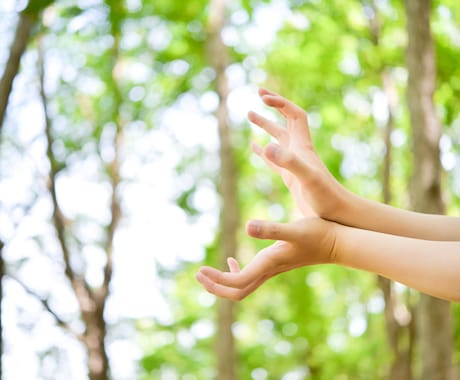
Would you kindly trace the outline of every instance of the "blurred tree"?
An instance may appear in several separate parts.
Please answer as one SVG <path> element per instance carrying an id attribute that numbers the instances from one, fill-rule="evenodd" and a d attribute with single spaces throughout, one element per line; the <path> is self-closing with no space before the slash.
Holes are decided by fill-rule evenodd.
<path id="1" fill-rule="evenodd" d="M 219 234 L 219 265 L 223 270 L 227 267 L 227 258 L 232 257 L 237 257 L 238 248 L 237 237 L 239 222 L 238 202 L 238 179 L 237 168 L 235 160 L 229 118 L 228 103 L 229 89 L 226 71 L 230 64 L 227 48 L 223 42 L 222 36 L 227 14 L 227 0 L 211 0 L 209 4 L 207 32 L 207 47 L 210 66 L 215 71 L 215 89 L 219 102 L 216 113 L 219 135 L 220 147 L 219 151 L 220 163 L 220 173 L 218 189 L 221 196 L 221 202 Z M 216 340 L 217 380 L 235 380 L 237 376 L 236 355 L 232 326 L 234 322 L 234 302 L 221 298 L 217 302 L 217 325 Z"/>
<path id="2" fill-rule="evenodd" d="M 413 139 L 413 159 L 414 171 L 410 188 L 413 210 L 428 213 L 444 213 L 445 209 L 443 201 L 441 183 L 441 169 L 439 142 L 441 135 L 441 124 L 437 115 L 433 98 L 436 85 L 436 68 L 434 47 L 430 28 L 431 0 L 405 0 L 407 20 L 408 46 L 407 50 L 408 86 L 407 93 Z M 451 379 L 456 378 L 452 362 L 453 344 L 452 327 L 452 319 L 450 303 L 422 294 L 417 315 L 419 327 L 419 339 L 421 350 L 422 380 Z"/>
<path id="3" fill-rule="evenodd" d="M 46 66 L 47 51 L 42 40 L 46 38 L 46 29 L 50 23 L 40 23 L 40 27 L 43 31 L 37 40 L 40 97 L 43 108 L 45 127 L 46 155 L 49 165 L 48 190 L 52 205 L 52 223 L 62 257 L 63 271 L 72 289 L 79 307 L 79 315 L 84 326 L 83 332 L 74 327 L 74 321 L 61 317 L 51 304 L 49 297 L 43 297 L 27 283 L 14 273 L 8 274 L 25 289 L 28 294 L 38 299 L 47 312 L 54 318 L 58 326 L 63 328 L 81 342 L 86 349 L 88 357 L 88 375 L 91 380 L 103 380 L 109 378 L 110 372 L 106 346 L 107 329 L 104 312 L 109 293 L 112 274 L 114 238 L 122 216 L 119 196 L 122 135 L 125 122 L 121 115 L 123 99 L 120 88 L 117 68 L 120 63 L 120 54 L 121 28 L 124 17 L 124 6 L 122 1 L 107 1 L 109 36 L 114 40 L 105 58 L 107 63 L 103 70 L 107 70 L 105 80 L 108 90 L 110 106 L 104 109 L 108 121 L 103 125 L 95 125 L 93 140 L 100 145 L 101 132 L 105 128 L 110 129 L 114 126 L 113 139 L 111 143 L 113 147 L 113 156 L 105 168 L 110 190 L 109 212 L 110 216 L 108 224 L 103 226 L 104 236 L 97 244 L 101 245 L 105 253 L 105 263 L 102 269 L 103 274 L 101 284 L 95 286 L 88 281 L 81 264 L 84 260 L 81 254 L 84 247 L 95 242 L 81 241 L 78 230 L 78 221 L 68 217 L 61 205 L 58 189 L 61 176 L 70 171 L 72 156 L 80 146 L 55 126 L 56 114 L 49 109 L 55 110 L 56 100 L 48 95 L 45 88 L 47 77 Z M 12 82 L 12 71 L 9 67 L 10 61 L 18 63 L 26 44 L 26 37 L 30 36 L 31 24 L 20 25 L 26 21 L 36 20 L 43 9 L 52 1 L 30 2 L 21 16 L 12 49 L 13 58 L 7 61 L 5 78 Z M 63 142 L 68 150 L 56 152 L 56 147 Z"/>
<path id="4" fill-rule="evenodd" d="M 45 91 L 45 75 L 42 49 L 39 45 L 40 91 L 45 117 L 45 129 L 47 144 L 47 155 L 50 167 L 49 178 L 49 190 L 53 206 L 53 223 L 62 253 L 65 274 L 73 290 L 79 305 L 82 320 L 85 326 L 83 334 L 73 333 L 85 345 L 88 355 L 88 372 L 90 380 L 104 380 L 109 379 L 109 364 L 105 342 L 107 330 L 104 315 L 113 269 L 113 249 L 114 237 L 122 215 L 118 191 L 121 179 L 120 172 L 120 153 L 122 141 L 124 122 L 120 114 L 123 99 L 119 87 L 116 68 L 119 63 L 120 53 L 121 26 L 123 19 L 123 8 L 122 1 L 108 1 L 110 27 L 113 44 L 108 57 L 110 61 L 108 68 L 110 74 L 107 84 L 111 91 L 112 100 L 111 119 L 115 126 L 115 132 L 113 136 L 113 143 L 114 155 L 107 168 L 111 186 L 110 215 L 110 221 L 106 228 L 106 235 L 104 249 L 106 256 L 106 262 L 103 269 L 103 280 L 101 285 L 95 288 L 90 285 L 80 271 L 72 264 L 73 256 L 79 253 L 73 251 L 70 241 L 72 234 L 71 221 L 67 219 L 59 203 L 57 189 L 57 184 L 59 172 L 64 169 L 59 163 L 53 148 L 57 138 L 53 129 L 52 120 L 48 111 L 48 100 Z M 74 331 L 68 324 L 59 318 L 58 323 L 70 331 Z M 56 316 L 47 302 L 43 300 L 47 310 Z"/>
<path id="5" fill-rule="evenodd" d="M 47 113 L 47 139 L 37 135 L 34 153 L 48 145 L 48 157 L 42 171 L 50 169 L 49 193 L 44 194 L 36 180 L 27 192 L 53 199 L 55 240 L 48 233 L 30 239 L 38 242 L 35 251 L 46 252 L 64 266 L 80 302 L 69 315 L 59 309 L 58 290 L 37 292 L 34 282 L 20 271 L 25 264 L 6 263 L 10 272 L 59 324 L 78 337 L 91 362 L 108 367 L 107 338 L 110 344 L 112 327 L 102 323 L 112 270 L 111 257 L 119 217 L 131 211 L 126 189 L 138 180 L 137 161 L 162 165 L 172 157 L 158 147 L 171 139 L 171 150 L 178 158 L 171 195 L 191 225 L 203 223 L 211 230 L 215 225 L 216 235 L 206 248 L 205 263 L 226 267 L 225 257 L 238 255 L 243 264 L 268 243 L 246 238 L 240 220 L 255 217 L 281 221 L 297 217 L 283 183 L 258 159 L 249 155 L 247 144 L 252 137 L 264 143 L 270 140 L 243 122 L 247 108 L 259 106 L 253 95 L 261 83 L 296 101 L 308 111 L 315 145 L 333 174 L 349 188 L 362 195 L 400 206 L 407 207 L 406 184 L 412 164 L 407 142 L 410 135 L 407 109 L 397 100 L 406 89 L 404 7 L 401 2 L 365 0 L 297 1 L 147 1 L 63 1 L 53 4 L 41 42 L 44 64 L 41 99 Z M 158 260 L 160 284 L 171 316 L 138 321 L 142 349 L 142 379 L 284 379 L 410 379 L 410 356 L 414 371 L 422 365 L 419 355 L 413 355 L 412 303 L 416 293 L 386 281 L 376 288 L 374 276 L 330 266 L 301 269 L 272 279 L 238 306 L 238 319 L 231 303 L 219 302 L 217 320 L 213 318 L 217 300 L 203 292 L 193 278 L 198 264 L 185 259 L 171 269 Z M 458 155 L 458 102 L 460 92 L 455 29 L 460 16 L 455 0 L 437 0 L 434 15 L 440 84 L 436 97 L 446 129 L 442 145 L 445 153 Z M 107 212 L 102 218 L 72 210 L 60 187 L 79 176 L 104 189 L 100 204 Z M 16 157 L 33 150 L 12 132 L 16 124 L 4 129 L 2 176 L 16 176 Z M 448 174 L 451 213 L 460 208 L 454 168 Z M 101 282 L 88 278 L 87 269 L 99 253 L 103 258 Z M 133 147 L 125 157 L 119 148 L 133 143 L 133 135 L 140 136 L 150 154 Z M 14 251 L 3 228 L 0 237 L 5 241 L 4 254 Z M 26 8 L 29 14 L 37 11 L 44 2 L 34 1 Z M 456 359 L 458 363 L 460 323 L 456 320 Z M 48 346 L 42 362 L 62 349 Z M 32 44 L 28 58 L 35 62 L 36 50 Z M 80 195 L 90 200 L 96 195 L 89 191 Z M 200 143 L 212 136 L 215 146 Z M 175 119 L 176 126 L 164 121 L 173 114 Z M 24 112 L 21 104 L 13 111 Z M 26 87 L 33 88 L 35 77 Z M 185 139 L 196 138 L 196 145 Z"/>
<path id="6" fill-rule="evenodd" d="M 378 285 L 382 291 L 385 304 L 384 313 L 388 343 L 393 354 L 388 378 L 394 380 L 405 379 L 409 380 L 413 379 L 412 364 L 415 340 L 415 326 L 413 306 L 404 303 L 403 297 L 398 296 L 393 281 L 378 275 Z M 385 107 L 386 117 L 383 123 L 383 136 L 384 148 L 382 170 L 382 201 L 386 204 L 392 204 L 392 191 L 391 187 L 393 146 L 391 139 L 392 134 L 395 129 L 395 120 L 397 116 L 397 109 L 398 95 L 392 72 L 393 67 L 386 66 L 386 62 L 381 61 L 376 68 L 378 74 L 381 78 L 381 88 L 385 101 L 381 107 Z M 375 1 L 363 1 L 363 11 L 369 21 L 369 29 L 372 41 L 377 49 L 381 49 L 382 32 L 384 20 Z M 402 319 L 397 317 L 397 308 L 405 308 L 408 312 L 408 317 Z"/>
<path id="7" fill-rule="evenodd" d="M 2 133 L 4 121 L 7 109 L 8 102 L 12 89 L 14 79 L 19 72 L 20 62 L 31 36 L 34 25 L 36 25 L 40 12 L 55 0 L 42 0 L 40 1 L 30 1 L 20 15 L 16 28 L 13 40 L 11 44 L 10 51 L 3 73 L 0 79 L 0 146 L 2 141 Z M 4 243 L 0 241 L 0 380 L 2 377 L 2 369 L 1 360 L 3 352 L 3 336 L 2 309 L 1 305 L 3 297 L 3 289 L 2 285 L 4 276 L 4 269 L 2 252 Z"/>
<path id="8" fill-rule="evenodd" d="M 25 50 L 31 34 L 32 29 L 39 15 L 26 12 L 22 12 L 18 21 L 8 60 L 2 76 L 0 80 L 0 141 L 1 139 L 1 132 L 8 102 L 8 99 L 12 89 L 13 81 L 19 70 L 21 58 Z"/>
<path id="9" fill-rule="evenodd" d="M 0 142 L 1 140 L 1 133 L 7 107 L 8 101 L 12 88 L 14 79 L 19 71 L 21 58 L 25 51 L 28 43 L 32 34 L 33 27 L 36 25 L 40 14 L 46 7 L 54 2 L 54 0 L 32 0 L 27 3 L 25 8 L 20 14 L 11 46 L 7 62 L 2 76 L 0 79 Z"/>

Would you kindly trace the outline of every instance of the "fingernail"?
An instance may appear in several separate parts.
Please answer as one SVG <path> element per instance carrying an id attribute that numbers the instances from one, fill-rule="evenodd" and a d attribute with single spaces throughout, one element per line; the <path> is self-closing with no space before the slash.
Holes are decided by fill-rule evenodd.
<path id="1" fill-rule="evenodd" d="M 259 223 L 256 221 L 249 221 L 247 224 L 247 231 L 249 235 L 254 236 L 258 236 L 260 233 L 261 228 L 260 223 Z"/>

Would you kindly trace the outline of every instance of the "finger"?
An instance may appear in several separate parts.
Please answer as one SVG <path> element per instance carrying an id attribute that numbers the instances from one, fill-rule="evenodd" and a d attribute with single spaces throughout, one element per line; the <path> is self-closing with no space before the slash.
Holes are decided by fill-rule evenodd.
<path id="1" fill-rule="evenodd" d="M 239 300 L 243 298 L 243 293 L 241 289 L 225 286 L 217 283 L 199 271 L 196 275 L 196 278 L 208 292 L 217 296 L 227 298 L 233 300 Z"/>
<path id="2" fill-rule="evenodd" d="M 252 261 L 239 272 L 223 272 L 211 267 L 204 267 L 200 268 L 200 273 L 201 273 L 216 283 L 222 285 L 240 289 L 244 289 L 245 288 L 265 275 L 274 271 L 273 266 L 273 262 L 270 261 L 268 256 L 264 254 L 264 250 L 263 250 L 257 254 Z"/>
<path id="3" fill-rule="evenodd" d="M 262 147 L 256 143 L 255 142 L 251 142 L 250 146 L 252 151 L 266 162 L 274 171 L 280 175 L 283 175 L 283 169 L 278 166 L 273 162 L 267 159 L 263 153 L 264 151 Z"/>
<path id="4" fill-rule="evenodd" d="M 263 148 L 258 144 L 254 142 L 251 142 L 250 146 L 252 151 L 257 155 L 263 159 L 265 159 L 265 157 L 263 155 Z"/>
<path id="5" fill-rule="evenodd" d="M 285 140 L 287 136 L 287 130 L 274 122 L 260 115 L 253 111 L 248 112 L 248 118 L 250 121 L 266 131 L 269 134 L 279 141 Z"/>
<path id="6" fill-rule="evenodd" d="M 298 120 L 306 121 L 306 112 L 300 107 L 294 103 L 283 97 L 277 94 L 267 94 L 262 96 L 263 102 L 268 106 L 276 108 L 284 117 L 293 119 Z"/>
<path id="7" fill-rule="evenodd" d="M 299 179 L 304 178 L 308 173 L 308 168 L 306 164 L 298 158 L 296 154 L 283 148 L 279 144 L 269 143 L 264 149 L 263 154 L 266 159 L 279 167 L 287 169 Z"/>
<path id="8" fill-rule="evenodd" d="M 246 287 L 242 289 L 234 288 L 224 285 L 218 284 L 203 274 L 199 272 L 196 277 L 199 282 L 203 285 L 208 292 L 217 296 L 226 298 L 230 299 L 234 301 L 240 301 L 245 298 L 252 293 L 258 288 L 272 276 L 265 276 L 255 281 Z"/>
<path id="9" fill-rule="evenodd" d="M 263 97 L 265 95 L 271 95 L 275 96 L 278 95 L 278 94 L 265 88 L 259 88 L 259 91 L 258 92 L 260 97 Z"/>
<path id="10" fill-rule="evenodd" d="M 249 236 L 254 237 L 259 239 L 270 240 L 292 241 L 298 238 L 298 230 L 297 226 L 291 223 L 283 223 L 269 222 L 261 220 L 250 220 L 246 225 L 246 231 Z"/>
<path id="11" fill-rule="evenodd" d="M 238 272 L 240 271 L 240 267 L 238 262 L 237 261 L 237 260 L 232 257 L 228 257 L 230 258 L 227 258 L 227 262 L 230 272 Z"/>

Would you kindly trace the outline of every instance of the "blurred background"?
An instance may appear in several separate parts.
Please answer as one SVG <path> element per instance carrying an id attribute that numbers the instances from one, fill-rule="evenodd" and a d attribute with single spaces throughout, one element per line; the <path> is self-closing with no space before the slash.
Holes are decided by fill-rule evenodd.
<path id="1" fill-rule="evenodd" d="M 332 266 L 304 268 L 273 278 L 241 303 L 221 301 L 205 292 L 193 277 L 200 265 L 222 266 L 227 256 L 235 256 L 243 265 L 268 243 L 245 236 L 243 223 L 252 217 L 284 222 L 300 217 L 283 183 L 248 149 L 251 139 L 266 144 L 270 139 L 246 121 L 247 112 L 253 109 L 277 121 L 280 116 L 263 107 L 256 93 L 259 85 L 280 92 L 308 111 L 315 148 L 336 178 L 354 193 L 400 207 L 460 215 L 460 7 L 455 0 L 422 1 L 361 0 L 186 0 L 2 0 L 0 4 L 0 207 L 2 379 L 180 380 L 415 379 L 455 379 L 460 362 L 460 308 L 431 298 L 368 273 Z"/>

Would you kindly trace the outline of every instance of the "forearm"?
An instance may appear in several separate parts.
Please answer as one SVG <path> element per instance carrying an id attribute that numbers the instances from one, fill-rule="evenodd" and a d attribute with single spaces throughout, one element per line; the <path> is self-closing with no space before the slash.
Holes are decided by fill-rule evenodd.
<path id="1" fill-rule="evenodd" d="M 449 216 L 418 213 L 397 208 L 373 201 L 362 198 L 354 194 L 347 192 L 343 199 L 343 207 L 341 207 L 335 220 L 342 224 L 363 229 L 401 236 L 409 237 L 427 240 L 444 241 L 460 241 L 460 218 Z"/>
<path id="2" fill-rule="evenodd" d="M 397 236 L 338 225 L 336 242 L 334 251 L 335 263 L 379 274 L 431 295 L 451 301 L 460 302 L 460 242 L 446 241 L 431 241 Z"/>

